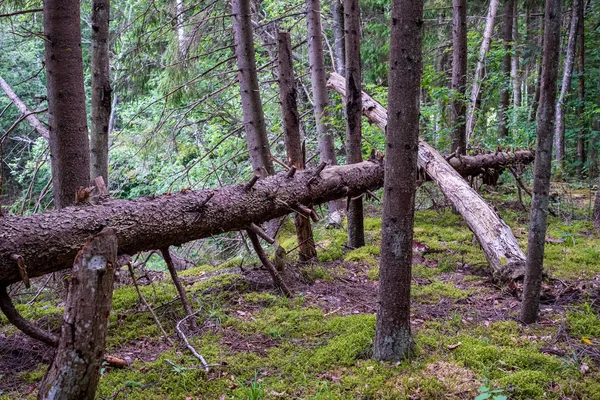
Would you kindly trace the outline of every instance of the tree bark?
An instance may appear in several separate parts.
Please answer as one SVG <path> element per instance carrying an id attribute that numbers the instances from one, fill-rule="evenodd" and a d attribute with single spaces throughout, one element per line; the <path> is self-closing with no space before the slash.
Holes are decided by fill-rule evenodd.
<path id="1" fill-rule="evenodd" d="M 102 363 L 112 299 L 114 275 L 117 258 L 117 238 L 113 229 L 105 228 L 102 232 L 90 240 L 83 248 L 76 257 L 67 300 L 59 345 L 55 358 L 48 370 L 40 386 L 38 399 L 60 399 L 69 400 L 94 399 L 96 389 L 100 376 L 100 368 Z"/>
<path id="2" fill-rule="evenodd" d="M 566 98 L 570 90 L 572 75 L 574 64 L 577 36 L 577 32 L 579 16 L 579 9 L 582 5 L 583 0 L 573 0 L 573 6 L 571 16 L 571 21 L 568 41 L 564 63 L 564 69 L 561 89 L 556 106 L 556 120 L 554 128 L 554 136 L 555 158 L 560 167 L 563 167 L 565 152 L 565 104 Z"/>
<path id="3" fill-rule="evenodd" d="M 522 305 L 521 310 L 521 320 L 525 323 L 535 322 L 538 312 L 540 291 L 542 278 L 544 249 L 546 234 L 552 158 L 552 140 L 556 109 L 556 85 L 558 74 L 560 43 L 561 9 L 561 0 L 547 0 L 545 11 L 545 24 L 541 94 L 537 130 L 537 142 L 534 169 L 534 176 L 533 193 L 530 214 L 530 223 L 528 241 L 527 265 L 525 274 Z"/>
<path id="4" fill-rule="evenodd" d="M 452 79 L 451 88 L 453 92 L 450 106 L 450 110 L 452 126 L 452 132 L 451 152 L 466 156 L 466 146 L 467 148 L 465 119 L 466 109 L 465 98 L 467 66 L 467 27 L 466 23 L 467 11 L 467 4 L 466 0 L 453 0 L 452 39 L 453 52 L 452 55 Z"/>
<path id="5" fill-rule="evenodd" d="M 249 0 L 232 0 L 233 24 L 236 56 L 238 65 L 238 77 L 240 88 L 244 124 L 252 168 L 256 174 L 263 178 L 274 174 L 274 169 L 270 154 L 269 145 L 259 89 L 256 66 L 253 36 L 251 25 Z"/>
<path id="6" fill-rule="evenodd" d="M 525 256 L 511 230 L 477 192 L 471 188 L 465 180 L 446 161 L 443 156 L 425 142 L 420 140 L 418 165 L 439 185 L 440 189 L 461 215 L 475 235 L 483 249 L 489 264 L 495 276 L 501 280 L 516 279 L 524 274 Z M 385 132 L 387 123 L 387 110 L 363 91 L 363 114 L 378 127 Z M 343 78 L 335 73 L 329 78 L 329 86 L 344 96 L 345 92 Z M 462 161 L 469 157 L 461 157 Z"/>
<path id="7" fill-rule="evenodd" d="M 387 126 L 385 147 L 387 155 L 385 171 L 381 251 L 376 329 L 374 348 L 374 359 L 388 361 L 397 361 L 412 357 L 415 345 L 411 332 L 410 319 L 410 297 L 415 196 L 418 171 L 417 164 L 419 144 L 420 85 L 422 70 L 422 36 L 423 0 L 392 0 L 392 19 L 390 45 L 390 65 L 388 99 L 389 99 L 390 117 Z"/>
<path id="8" fill-rule="evenodd" d="M 92 88 L 92 110 L 90 140 L 90 161 L 91 171 L 90 175 L 92 180 L 99 176 L 103 177 L 104 181 L 108 187 L 108 167 L 109 123 L 111 112 L 111 96 L 112 90 L 110 85 L 109 66 L 109 32 L 110 10 L 110 0 L 93 0 L 92 5 L 92 60 L 91 64 L 92 72 L 91 82 Z"/>
<path id="9" fill-rule="evenodd" d="M 578 121 L 580 127 L 577 136 L 577 173 L 580 178 L 583 178 L 583 172 L 586 160 L 585 131 L 585 48 L 585 36 L 584 32 L 585 28 L 585 22 L 584 13 L 585 7 L 583 4 L 579 7 L 578 36 L 577 46 L 578 48 L 578 100 L 579 100 L 577 109 Z"/>
<path id="10" fill-rule="evenodd" d="M 343 0 L 332 0 L 333 25 L 334 31 L 334 46 L 335 68 L 336 72 L 345 77 L 346 66 L 345 59 L 346 56 L 344 29 L 344 9 Z"/>
<path id="11" fill-rule="evenodd" d="M 48 109 L 50 130 L 49 141 L 50 145 L 54 202 L 57 209 L 73 204 L 78 188 L 88 186 L 90 182 L 90 160 L 82 59 L 80 21 L 80 0 L 44 0 L 44 21 L 46 82 L 48 98 Z"/>
<path id="12" fill-rule="evenodd" d="M 22 115 L 33 128 L 45 139 L 49 139 L 49 132 L 47 128 L 43 125 L 20 99 L 4 79 L 0 76 L 0 86 L 5 93 L 13 104 L 18 108 Z"/>
<path id="13" fill-rule="evenodd" d="M 333 136 L 330 132 L 330 128 L 326 120 L 327 116 L 326 109 L 329 103 L 326 85 L 326 77 L 323 51 L 320 0 L 306 0 L 307 11 L 308 51 L 314 107 L 316 127 L 321 162 L 325 162 L 330 166 L 337 165 Z M 331 215 L 342 208 L 340 200 L 329 202 L 329 214 Z"/>
<path id="14" fill-rule="evenodd" d="M 282 112 L 284 123 L 284 139 L 288 161 L 288 165 L 292 166 L 298 170 L 305 170 L 304 154 L 302 150 L 302 144 L 300 132 L 300 119 L 297 104 L 297 92 L 293 68 L 291 42 L 290 34 L 287 32 L 279 32 L 278 37 L 278 62 L 280 97 Z M 313 259 L 317 255 L 310 218 L 300 213 L 295 213 L 294 219 L 299 250 L 299 257 L 300 261 L 307 261 Z"/>
<path id="15" fill-rule="evenodd" d="M 474 131 L 476 122 L 476 115 L 477 101 L 482 82 L 486 56 L 489 49 L 494 28 L 494 25 L 498 7 L 499 0 L 490 0 L 490 4 L 483 36 L 482 42 L 474 75 L 472 88 L 470 98 L 469 108 L 467 113 L 466 134 L 466 142 L 468 143 L 470 138 Z"/>
<path id="16" fill-rule="evenodd" d="M 522 91 L 521 86 L 522 74 L 520 70 L 520 52 L 521 54 L 519 43 L 519 15 L 518 0 L 514 0 L 515 4 L 514 6 L 512 39 L 513 43 L 513 55 L 511 59 L 511 70 L 510 74 L 513 93 L 513 108 L 516 112 L 517 108 L 521 106 L 522 100 Z M 516 115 L 514 119 L 516 125 L 517 120 Z"/>
<path id="17" fill-rule="evenodd" d="M 360 36 L 360 12 L 358 0 L 344 0 L 344 7 L 346 62 L 346 94 L 345 98 L 346 110 L 346 156 L 348 165 L 362 162 L 362 109 L 361 94 L 362 90 L 361 75 Z M 365 245 L 363 207 L 362 196 L 354 199 L 349 199 L 347 218 L 348 240 L 348 245 L 353 248 L 358 248 Z"/>
<path id="18" fill-rule="evenodd" d="M 511 54 L 513 43 L 513 22 L 515 11 L 515 0 L 504 0 L 503 11 L 503 18 L 502 33 L 504 44 L 504 49 L 505 53 L 503 59 L 502 68 L 502 72 L 504 76 L 504 80 L 501 84 L 502 86 L 500 96 L 500 101 L 498 113 L 499 127 L 498 134 L 499 138 L 505 138 L 509 136 L 508 122 L 506 114 L 510 104 L 510 86 L 508 82 L 511 76 L 512 60 Z"/>

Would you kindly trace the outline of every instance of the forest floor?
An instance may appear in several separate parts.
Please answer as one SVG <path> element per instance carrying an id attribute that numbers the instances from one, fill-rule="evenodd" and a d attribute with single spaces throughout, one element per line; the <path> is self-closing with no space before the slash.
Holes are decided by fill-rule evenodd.
<path id="1" fill-rule="evenodd" d="M 355 250 L 345 249 L 346 232 L 317 225 L 315 232 L 320 260 L 308 265 L 292 264 L 284 276 L 296 296 L 288 300 L 274 291 L 268 273 L 237 257 L 217 265 L 203 265 L 180 272 L 198 313 L 198 331 L 186 331 L 191 343 L 211 365 L 209 374 L 177 338 L 174 327 L 183 314 L 171 281 L 161 272 L 149 271 L 139 276 L 142 293 L 153 306 L 176 348 L 167 344 L 152 317 L 140 303 L 135 287 L 127 283 L 126 271 L 114 293 L 113 312 L 110 321 L 107 353 L 132 362 L 126 369 L 103 367 L 97 399 L 469 399 L 507 396 L 512 399 L 600 399 L 600 236 L 587 219 L 592 190 L 576 190 L 566 185 L 554 185 L 547 240 L 545 265 L 548 276 L 543 287 L 539 322 L 526 327 L 518 322 L 520 281 L 497 286 L 489 277 L 483 252 L 460 216 L 453 214 L 432 186 L 420 192 L 416 214 L 411 318 L 418 350 L 412 362 L 386 363 L 371 360 L 375 323 L 379 246 L 381 230 L 380 205 L 369 204 L 365 224 L 368 246 Z M 18 333 L 0 316 L 0 399 L 34 398 L 52 351 Z M 527 214 L 515 199 L 514 189 L 508 186 L 482 191 L 514 231 L 524 249 L 527 241 Z M 15 298 L 22 313 L 42 326 L 59 327 L 62 309 L 43 291 L 31 305 L 27 305 L 37 291 Z M 279 243 L 289 251 L 297 246 L 292 227 L 287 223 L 279 235 Z"/>

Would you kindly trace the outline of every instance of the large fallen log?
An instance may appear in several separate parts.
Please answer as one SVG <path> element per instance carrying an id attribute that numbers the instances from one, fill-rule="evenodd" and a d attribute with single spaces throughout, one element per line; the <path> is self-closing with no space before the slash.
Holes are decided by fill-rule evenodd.
<path id="1" fill-rule="evenodd" d="M 437 151 L 424 141 L 420 139 L 418 164 L 438 185 L 440 189 L 461 215 L 478 240 L 484 251 L 487 261 L 498 279 L 514 279 L 523 276 L 526 258 L 510 228 L 485 201 Z M 363 114 L 373 123 L 385 132 L 387 123 L 387 110 L 363 91 L 362 97 L 363 105 Z M 327 85 L 344 96 L 345 92 L 344 78 L 340 74 L 332 73 Z"/>

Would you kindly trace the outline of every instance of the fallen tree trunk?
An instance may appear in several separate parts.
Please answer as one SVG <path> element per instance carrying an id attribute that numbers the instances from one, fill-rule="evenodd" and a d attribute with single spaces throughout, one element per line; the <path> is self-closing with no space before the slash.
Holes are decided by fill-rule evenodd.
<path id="1" fill-rule="evenodd" d="M 510 228 L 484 200 L 436 150 L 424 141 L 420 140 L 418 165 L 439 185 L 440 189 L 461 215 L 478 240 L 485 253 L 486 258 L 496 277 L 500 279 L 513 279 L 523 276 L 526 258 Z M 387 110 L 363 91 L 363 114 L 385 132 L 387 121 Z M 344 78 L 334 72 L 327 85 L 344 96 L 345 92 Z"/>
<path id="2" fill-rule="evenodd" d="M 232 185 L 213 190 L 187 191 L 133 200 L 108 200 L 96 206 L 74 206 L 46 213 L 27 216 L 12 216 L 0 218 L 0 283 L 8 283 L 20 280 L 18 259 L 26 266 L 26 273 L 31 278 L 71 267 L 76 254 L 81 249 L 88 238 L 98 233 L 105 227 L 111 227 L 116 230 L 119 252 L 129 254 L 180 245 L 187 242 L 226 232 L 247 229 L 251 223 L 261 223 L 299 210 L 298 205 L 310 206 L 349 196 L 356 196 L 381 187 L 383 183 L 383 160 L 372 160 L 348 166 L 337 166 L 324 169 L 317 175 L 315 170 L 298 171 L 289 179 L 286 172 L 249 184 Z"/>

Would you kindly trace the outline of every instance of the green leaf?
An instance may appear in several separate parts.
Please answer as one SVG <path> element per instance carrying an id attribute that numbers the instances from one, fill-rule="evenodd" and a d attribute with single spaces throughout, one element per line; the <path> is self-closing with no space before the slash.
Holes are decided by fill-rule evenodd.
<path id="1" fill-rule="evenodd" d="M 477 390 L 481 393 L 489 392 L 490 390 L 491 389 L 487 386 L 482 386 Z"/>
<path id="2" fill-rule="evenodd" d="M 491 394 L 489 393 L 481 393 L 481 394 L 477 396 L 474 400 L 485 400 L 490 398 L 491 396 Z"/>
<path id="3" fill-rule="evenodd" d="M 495 395 L 497 396 L 493 396 L 493 400 L 507 400 L 508 398 L 507 396 L 503 395 Z"/>

